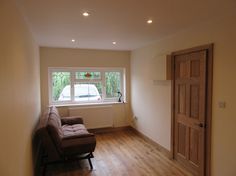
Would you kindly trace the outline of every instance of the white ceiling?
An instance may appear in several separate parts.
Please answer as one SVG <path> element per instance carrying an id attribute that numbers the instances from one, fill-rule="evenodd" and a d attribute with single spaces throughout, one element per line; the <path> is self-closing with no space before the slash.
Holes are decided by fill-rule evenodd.
<path id="1" fill-rule="evenodd" d="M 222 16 L 230 12 L 236 11 L 236 0 L 16 0 L 27 21 L 31 29 L 36 40 L 40 46 L 75 48 L 104 49 L 121 50 L 132 50 L 141 47 L 184 29 L 201 22 Z M 91 15 L 88 17 L 81 16 L 83 11 L 89 11 Z M 153 24 L 149 25 L 145 22 L 149 19 L 153 19 Z M 117 42 L 117 45 L 112 45 L 113 40 Z M 76 40 L 75 44 L 71 42 L 72 38 Z"/>

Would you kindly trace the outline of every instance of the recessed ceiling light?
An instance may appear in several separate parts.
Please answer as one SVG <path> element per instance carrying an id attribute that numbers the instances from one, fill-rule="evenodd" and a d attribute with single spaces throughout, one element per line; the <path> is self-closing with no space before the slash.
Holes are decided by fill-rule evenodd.
<path id="1" fill-rule="evenodd" d="M 70 41 L 74 43 L 75 41 L 75 39 L 73 39 Z"/>
<path id="2" fill-rule="evenodd" d="M 114 42 L 111 43 L 114 45 L 118 44 L 114 41 Z"/>
<path id="3" fill-rule="evenodd" d="M 90 14 L 87 12 L 85 12 L 84 11 L 83 16 L 88 17 Z"/>
<path id="4" fill-rule="evenodd" d="M 146 22 L 149 24 L 153 23 L 153 22 L 151 19 Z"/>

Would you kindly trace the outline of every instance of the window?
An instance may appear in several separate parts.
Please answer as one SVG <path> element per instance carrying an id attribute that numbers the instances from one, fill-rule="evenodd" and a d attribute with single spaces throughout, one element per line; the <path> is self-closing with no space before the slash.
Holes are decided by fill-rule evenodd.
<path id="1" fill-rule="evenodd" d="M 98 68 L 94 69 L 90 68 L 49 68 L 49 100 L 50 104 L 71 104 L 90 103 L 95 102 L 93 103 L 112 102 L 117 102 L 119 98 L 118 92 L 121 92 L 124 96 L 125 90 L 124 84 L 125 78 L 125 73 L 124 69 L 118 68 Z M 125 100 L 123 96 L 121 100 Z"/>

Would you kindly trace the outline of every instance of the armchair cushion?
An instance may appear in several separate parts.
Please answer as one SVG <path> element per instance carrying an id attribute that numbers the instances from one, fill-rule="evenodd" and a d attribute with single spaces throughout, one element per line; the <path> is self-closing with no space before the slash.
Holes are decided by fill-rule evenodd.
<path id="1" fill-rule="evenodd" d="M 83 124 L 77 124 L 73 125 L 64 125 L 62 126 L 63 138 L 73 137 L 77 137 L 86 135 L 90 134 L 87 130 Z"/>
<path id="2" fill-rule="evenodd" d="M 79 124 L 83 124 L 83 120 L 82 117 L 78 116 L 73 116 L 71 117 L 62 117 L 61 120 L 61 124 L 64 125 L 68 125 Z"/>

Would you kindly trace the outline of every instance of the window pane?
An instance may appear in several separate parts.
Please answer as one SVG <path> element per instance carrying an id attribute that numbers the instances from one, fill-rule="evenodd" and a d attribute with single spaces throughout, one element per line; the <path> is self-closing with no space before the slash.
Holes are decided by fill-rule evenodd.
<path id="1" fill-rule="evenodd" d="M 52 89 L 52 95 L 53 101 L 66 101 L 71 100 L 70 83 L 70 72 L 53 72 L 52 75 L 52 84 L 53 82 Z"/>
<path id="2" fill-rule="evenodd" d="M 105 72 L 106 86 L 106 96 L 107 98 L 111 98 L 118 97 L 118 93 L 116 92 L 119 92 L 121 87 L 121 77 L 120 72 Z"/>
<path id="3" fill-rule="evenodd" d="M 83 83 L 75 84 L 74 87 L 75 97 L 75 101 L 99 101 L 101 100 L 102 90 L 102 85 L 99 81 L 99 83 Z"/>
<path id="4" fill-rule="evenodd" d="M 101 73 L 99 72 L 76 72 L 76 79 L 101 79 Z"/>

